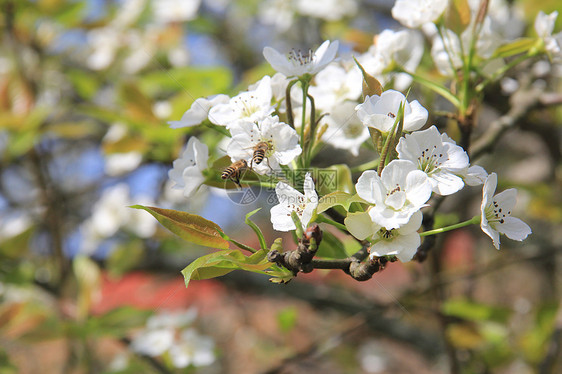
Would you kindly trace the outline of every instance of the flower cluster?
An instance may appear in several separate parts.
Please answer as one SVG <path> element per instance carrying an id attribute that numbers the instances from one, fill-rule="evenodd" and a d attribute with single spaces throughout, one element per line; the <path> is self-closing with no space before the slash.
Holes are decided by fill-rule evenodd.
<path id="1" fill-rule="evenodd" d="M 272 86 L 273 79 L 267 76 L 250 89 L 231 98 L 219 97 L 195 101 L 194 106 L 201 105 L 204 110 L 208 110 L 208 120 L 213 124 L 226 127 L 230 136 L 226 151 L 232 162 L 243 160 L 261 175 L 291 164 L 293 169 L 308 164 L 302 150 L 313 140 L 305 136 L 306 131 L 312 131 L 314 112 L 298 121 L 289 119 L 290 124 L 280 121 L 278 114 L 287 117 L 287 111 L 299 107 L 302 113 L 308 100 L 310 106 L 314 97 L 316 107 L 329 114 L 330 121 L 336 122 L 340 108 L 351 112 L 350 120 L 336 125 L 342 133 L 338 137 L 335 130 L 329 131 L 330 125 L 325 125 L 326 133 L 338 140 L 334 145 L 339 148 L 346 146 L 351 153 L 357 154 L 359 146 L 369 138 L 369 131 L 374 131 L 384 139 L 394 138 L 398 124 L 405 135 L 395 139 L 396 158 L 380 165 L 378 170 L 365 170 L 358 179 L 354 189 L 364 204 L 364 211 L 349 212 L 344 222 L 348 232 L 360 240 L 369 240 L 371 257 L 394 255 L 402 261 L 411 261 L 421 242 L 419 231 L 422 221 L 421 209 L 427 206 L 432 193 L 444 196 L 459 192 L 466 185 L 478 185 L 485 182 L 485 194 L 482 211 L 482 230 L 493 238 L 494 245 L 498 246 L 497 232 L 505 233 L 509 237 L 522 241 L 530 232 L 528 226 L 507 216 L 514 203 L 515 194 L 509 193 L 507 199 L 494 200 L 496 210 L 483 207 L 488 203 L 491 185 L 495 185 L 482 167 L 470 165 L 467 153 L 448 136 L 433 126 L 423 130 L 428 120 L 428 112 L 417 100 L 409 101 L 400 91 L 388 90 L 366 97 L 363 102 L 357 102 L 361 92 L 360 84 L 353 84 L 353 78 L 361 82 L 360 68 L 333 62 L 337 43 L 324 42 L 316 52 L 291 52 L 287 57 L 269 47 L 264 50 L 264 56 L 285 78 L 275 80 L 289 85 L 299 83 L 305 89 L 314 75 L 315 82 L 306 95 L 307 99 L 295 105 L 287 103 L 294 96 L 291 89 L 283 107 L 271 92 L 280 90 Z M 304 230 L 313 219 L 319 201 L 312 176 L 307 172 L 301 191 L 281 180 L 275 188 L 278 204 L 271 208 L 271 221 L 275 230 L 288 232 L 297 228 L 291 212 L 295 212 Z M 205 179 L 208 160 L 208 148 L 192 136 L 180 159 L 175 162 L 169 176 L 188 198 Z M 202 120 L 203 110 L 191 107 L 180 121 L 186 126 Z M 355 140 L 346 139 L 346 127 L 360 127 L 355 132 Z M 263 145 L 259 166 L 254 164 L 259 143 Z M 317 140 L 331 143 L 321 135 Z M 289 77 L 298 77 L 290 82 Z"/>
<path id="2" fill-rule="evenodd" d="M 167 355 L 175 368 L 185 368 L 189 366 L 198 367 L 211 365 L 215 361 L 214 342 L 210 337 L 202 335 L 194 328 L 189 326 L 194 322 L 197 315 L 196 310 L 190 309 L 185 312 L 179 313 L 162 312 L 149 318 L 147 322 L 146 327 L 135 336 L 131 343 L 131 347 L 134 352 L 152 357 Z"/>
<path id="3" fill-rule="evenodd" d="M 209 149 L 193 136 L 168 175 L 188 198 L 202 185 L 217 186 L 217 176 L 234 181 L 238 188 L 254 184 L 275 189 L 276 204 L 270 208 L 271 227 L 278 231 L 295 231 L 300 237 L 300 251 L 309 257 L 311 243 L 306 230 L 318 230 L 314 222 L 327 223 L 355 237 L 369 251 L 372 266 L 395 257 L 403 262 L 413 260 L 424 237 L 477 223 L 499 249 L 499 234 L 515 240 L 523 240 L 532 232 L 529 226 L 511 215 L 516 196 L 514 188 L 493 196 L 498 182 L 495 173 L 488 174 L 483 167 L 471 164 L 467 151 L 474 122 L 474 103 L 466 99 L 478 97 L 483 88 L 510 68 L 503 59 L 522 45 L 529 47 L 529 52 L 515 61 L 543 54 L 555 57 L 560 54 L 559 34 L 552 35 L 556 13 L 547 16 L 541 12 L 535 23 L 537 38 L 509 43 L 518 37 L 516 25 L 504 14 L 517 15 L 516 9 L 498 0 L 488 7 L 486 2 L 468 1 L 469 9 L 461 18 L 462 27 L 447 28 L 449 22 L 444 15 L 452 12 L 447 1 L 398 0 L 391 14 L 408 29 L 395 31 L 385 30 L 375 37 L 375 42 L 367 51 L 353 56 L 337 56 L 339 43 L 326 41 L 315 50 L 293 50 L 286 54 L 267 46 L 262 53 L 276 73 L 265 77 L 232 97 L 221 95 L 197 99 L 179 121 L 169 122 L 173 128 L 204 125 L 226 136 L 223 142 L 227 160 L 210 162 Z M 422 231 L 425 210 L 432 202 L 459 192 L 466 186 L 484 185 L 481 215 L 455 225 Z M 350 168 L 343 164 L 346 182 L 328 188 L 315 178 L 314 158 L 325 147 L 346 151 L 355 156 L 365 150 L 378 152 L 378 159 L 355 167 L 355 184 Z M 403 93 L 414 80 L 439 94 L 453 105 L 457 111 L 449 117 L 457 121 L 460 131 L 460 144 L 429 122 L 429 111 L 418 101 L 409 99 Z M 452 89 L 415 75 L 425 50 L 423 32 L 432 45 L 430 53 L 437 71 L 453 80 Z M 246 178 L 240 171 L 251 170 L 268 178 Z M 260 239 L 261 249 L 268 249 L 260 230 L 254 228 Z"/>
<path id="4" fill-rule="evenodd" d="M 472 185 L 484 184 L 484 195 L 482 206 L 481 226 L 483 231 L 493 239 L 495 247 L 499 249 L 499 232 L 515 240 L 524 240 L 531 232 L 530 228 L 520 220 L 509 216 L 515 203 L 515 190 L 511 189 L 491 198 L 496 186 L 497 178 L 495 172 L 489 176 L 481 166 L 470 166 L 468 156 L 464 150 L 445 134 L 440 134 L 434 125 L 427 129 L 410 133 L 399 139 L 396 149 L 398 158 L 389 162 L 380 173 L 370 170 L 363 173 L 359 178 L 356 185 L 357 194 L 369 205 L 365 212 L 349 214 L 345 220 L 345 224 L 351 234 L 360 239 L 369 239 L 373 244 L 370 251 L 371 256 L 395 255 L 402 261 L 408 261 L 412 259 L 421 242 L 419 231 L 422 221 L 422 215 L 420 209 L 424 207 L 433 193 L 444 196 L 459 192 L 465 184 Z M 389 113 L 397 113 L 397 107 L 407 108 L 411 107 L 405 100 L 401 103 L 389 98 L 385 103 L 384 93 L 380 96 L 375 96 L 378 107 L 371 106 L 369 114 L 363 115 L 365 125 L 370 126 L 376 121 L 380 132 L 390 131 L 387 118 Z M 403 122 L 406 129 L 408 121 L 408 113 L 404 108 Z M 387 92 L 386 98 L 396 97 L 398 93 Z M 356 107 L 358 111 L 363 111 L 367 102 Z M 421 124 L 409 127 L 414 130 L 424 125 L 425 119 Z"/>

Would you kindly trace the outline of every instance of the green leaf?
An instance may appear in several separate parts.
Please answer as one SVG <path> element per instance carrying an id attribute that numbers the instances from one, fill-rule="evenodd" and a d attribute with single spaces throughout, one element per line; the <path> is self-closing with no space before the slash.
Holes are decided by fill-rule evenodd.
<path id="1" fill-rule="evenodd" d="M 54 18 L 57 22 L 69 27 L 81 24 L 83 17 L 86 11 L 87 2 L 81 1 L 76 2 L 72 1 L 70 2 L 66 2 L 63 7 L 57 9 L 53 14 L 55 16 Z"/>
<path id="2" fill-rule="evenodd" d="M 520 344 L 526 359 L 531 362 L 536 364 L 543 360 L 548 348 L 548 344 L 556 327 L 556 318 L 558 311 L 558 304 L 556 303 L 547 302 L 547 303 L 540 305 L 535 317 L 535 323 L 532 329 L 522 336 Z"/>
<path id="3" fill-rule="evenodd" d="M 260 243 L 260 247 L 263 251 L 267 249 L 267 245 L 263 234 L 261 230 L 254 222 L 250 220 L 250 217 L 262 209 L 260 208 L 257 209 L 246 214 L 245 219 L 245 223 L 251 227 L 258 237 L 259 243 Z"/>
<path id="4" fill-rule="evenodd" d="M 140 205 L 135 205 L 130 208 L 142 209 L 153 215 L 163 226 L 186 241 L 199 245 L 221 249 L 229 249 L 229 242 L 222 237 L 222 230 L 218 225 L 211 221 L 207 220 L 200 216 L 184 212 L 173 210 L 154 207 L 147 207 Z"/>
<path id="5" fill-rule="evenodd" d="M 204 68 L 183 67 L 153 72 L 145 75 L 139 80 L 139 86 L 143 92 L 152 97 L 166 91 L 181 92 L 185 107 L 180 115 L 187 110 L 193 101 L 198 98 L 226 91 L 230 86 L 232 82 L 232 74 L 229 69 L 222 67 Z"/>
<path id="6" fill-rule="evenodd" d="M 142 240 L 131 240 L 119 246 L 114 250 L 111 253 L 107 259 L 106 265 L 109 273 L 111 276 L 118 277 L 137 267 L 144 258 L 145 252 Z"/>
<path id="7" fill-rule="evenodd" d="M 344 244 L 335 236 L 331 233 L 329 231 L 325 230 L 318 250 L 316 254 L 319 257 L 333 259 L 342 259 L 348 257 Z"/>
<path id="8" fill-rule="evenodd" d="M 100 80 L 93 74 L 81 70 L 75 69 L 66 72 L 66 75 L 70 80 L 77 92 L 82 98 L 87 99 L 91 98 L 98 92 L 100 84 Z"/>
<path id="9" fill-rule="evenodd" d="M 122 85 L 119 90 L 119 96 L 122 101 L 125 111 L 124 115 L 128 116 L 132 119 L 138 121 L 142 121 L 150 123 L 159 124 L 160 122 L 155 116 L 152 110 L 152 100 L 142 92 L 136 84 L 128 82 Z"/>
<path id="10" fill-rule="evenodd" d="M 473 302 L 469 300 L 460 299 L 458 300 L 450 300 L 445 303 L 442 308 L 443 314 L 460 318 L 471 321 L 493 321 L 501 323 L 506 323 L 511 311 L 507 309 Z"/>
<path id="11" fill-rule="evenodd" d="M 465 30 L 470 23 L 471 19 L 471 11 L 467 0 L 453 0 L 447 9 L 445 17 L 445 24 L 448 29 L 450 29 L 459 35 Z"/>
<path id="12" fill-rule="evenodd" d="M 295 276 L 292 272 L 287 269 L 283 268 L 277 268 L 279 269 L 268 271 L 267 274 L 273 277 L 268 280 L 272 283 L 279 284 L 285 284 L 291 281 Z"/>
<path id="13" fill-rule="evenodd" d="M 181 272 L 184 277 L 186 288 L 191 280 L 200 280 L 213 278 L 224 275 L 234 270 L 243 270 L 265 274 L 264 270 L 271 266 L 266 257 L 266 251 L 261 250 L 249 256 L 245 256 L 240 250 L 226 250 L 209 254 L 196 259 L 185 268 Z"/>
<path id="14" fill-rule="evenodd" d="M 534 38 L 519 38 L 519 39 L 501 46 L 496 49 L 493 55 L 490 59 L 499 58 L 505 58 L 513 56 L 522 53 L 526 53 L 535 45 L 537 40 Z"/>
<path id="15" fill-rule="evenodd" d="M 316 188 L 319 195 L 326 195 L 336 191 L 353 192 L 354 190 L 354 185 L 352 181 L 352 177 L 350 167 L 344 164 L 338 164 L 325 168 L 319 169 L 317 175 Z"/>
<path id="16" fill-rule="evenodd" d="M 0 257 L 3 262 L 7 259 L 18 259 L 28 255 L 29 243 L 35 231 L 35 226 L 32 226 L 20 233 L 11 237 L 4 239 L 0 244 Z"/>
<path id="17" fill-rule="evenodd" d="M 91 122 L 84 121 L 82 122 L 69 122 L 52 124 L 45 128 L 45 132 L 53 133 L 62 138 L 71 139 L 77 139 L 86 137 L 96 133 L 101 132 L 99 127 L 95 124 Z"/>
<path id="18" fill-rule="evenodd" d="M 278 312 L 277 317 L 279 327 L 282 332 L 288 332 L 292 330 L 295 326 L 298 318 L 298 313 L 297 309 L 293 306 L 282 309 L 282 310 Z"/>
<path id="19" fill-rule="evenodd" d="M 99 331 L 103 333 L 103 335 L 110 335 L 120 337 L 127 333 L 130 329 L 144 325 L 147 319 L 154 311 L 138 309 L 130 306 L 125 306 L 123 307 L 116 308 L 100 316 L 95 318 L 95 324 L 99 327 Z"/>
<path id="20" fill-rule="evenodd" d="M 336 205 L 340 205 L 346 209 L 346 211 L 349 211 L 350 205 L 355 202 L 367 203 L 356 194 L 352 195 L 348 193 L 340 191 L 337 191 L 326 195 L 319 199 L 319 203 L 317 209 L 317 213 L 319 214 L 323 212 Z"/>

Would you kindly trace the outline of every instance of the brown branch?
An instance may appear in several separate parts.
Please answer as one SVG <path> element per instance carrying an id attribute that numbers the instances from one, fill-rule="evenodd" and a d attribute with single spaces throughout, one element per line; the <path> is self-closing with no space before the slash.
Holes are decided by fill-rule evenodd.
<path id="1" fill-rule="evenodd" d="M 370 279 L 375 273 L 384 269 L 387 263 L 396 261 L 395 257 L 388 258 L 384 257 L 373 258 L 363 262 L 368 257 L 368 248 L 371 244 L 366 241 L 360 241 L 363 247 L 353 255 L 344 259 L 327 260 L 321 259 L 314 259 L 315 254 L 322 239 L 322 232 L 317 224 L 314 224 L 304 233 L 302 238 L 299 238 L 297 249 L 293 251 L 282 253 L 277 250 L 271 250 L 268 254 L 268 261 L 272 262 L 291 271 L 296 276 L 299 272 L 307 273 L 311 272 L 315 269 L 327 269 L 342 270 L 354 279 L 358 281 L 365 281 Z"/>
<path id="2" fill-rule="evenodd" d="M 441 255 L 440 251 L 433 251 L 431 258 L 431 288 L 436 305 L 436 310 L 440 311 L 442 306 L 446 300 L 445 289 L 441 280 L 441 264 Z M 450 341 L 447 335 L 447 332 L 449 321 L 446 316 L 438 312 L 436 313 L 441 329 L 442 338 L 444 342 L 446 352 L 449 359 L 450 373 L 453 374 L 460 374 L 460 366 L 455 347 Z"/>
<path id="3" fill-rule="evenodd" d="M 510 100 L 511 108 L 507 113 L 491 123 L 489 128 L 474 145 L 471 159 L 476 159 L 487 153 L 491 152 L 502 136 L 509 130 L 517 126 L 526 115 L 540 104 L 540 99 L 542 92 L 540 89 L 531 87 L 529 88 L 525 87 L 514 93 Z"/>
<path id="4" fill-rule="evenodd" d="M 321 337 L 311 344 L 304 350 L 284 359 L 274 367 L 264 372 L 263 374 L 278 374 L 286 372 L 287 367 L 291 365 L 295 365 L 310 358 L 320 357 L 335 349 L 354 334 L 362 331 L 365 327 L 366 323 L 365 319 L 358 316 L 352 316 L 341 322 L 339 326 L 335 326 L 330 332 L 330 336 Z"/>
<path id="5" fill-rule="evenodd" d="M 63 199 L 55 189 L 44 164 L 43 158 L 39 153 L 36 148 L 32 148 L 28 153 L 41 195 L 42 205 L 45 206 L 44 223 L 52 239 L 53 253 L 60 272 L 60 276 L 57 280 L 60 286 L 69 274 L 70 270 L 70 260 L 64 255 L 63 246 L 63 224 L 60 210 Z"/>

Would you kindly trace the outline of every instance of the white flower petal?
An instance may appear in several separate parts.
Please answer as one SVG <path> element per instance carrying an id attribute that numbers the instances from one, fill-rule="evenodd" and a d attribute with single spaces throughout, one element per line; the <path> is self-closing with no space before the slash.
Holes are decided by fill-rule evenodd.
<path id="1" fill-rule="evenodd" d="M 189 167 L 185 168 L 182 177 L 184 181 L 183 194 L 184 198 L 190 198 L 201 185 L 205 180 L 205 178 L 198 169 L 199 168 L 195 167 Z"/>
<path id="2" fill-rule="evenodd" d="M 318 61 L 316 65 L 317 65 L 316 69 L 318 69 L 318 71 L 330 63 L 335 57 L 337 53 L 339 46 L 338 40 L 331 43 L 327 40 L 316 50 L 314 59 Z"/>
<path id="3" fill-rule="evenodd" d="M 421 211 L 418 211 L 413 214 L 408 222 L 396 230 L 402 235 L 406 235 L 417 231 L 421 226 L 423 219 L 423 215 Z"/>
<path id="4" fill-rule="evenodd" d="M 407 101 L 405 107 L 412 111 L 406 115 L 406 110 L 405 112 L 404 125 L 403 129 L 406 131 L 413 131 L 418 130 L 424 126 L 427 121 L 428 117 L 428 113 L 427 109 L 422 106 L 416 99 L 408 104 Z"/>
<path id="5" fill-rule="evenodd" d="M 285 206 L 287 205 L 279 204 L 272 207 L 270 211 L 271 216 L 271 220 L 274 230 L 281 231 L 288 231 L 295 230 L 296 227 L 291 217 L 291 211 Z"/>
<path id="6" fill-rule="evenodd" d="M 434 173 L 429 181 L 432 183 L 433 191 L 443 196 L 450 195 L 457 192 L 463 188 L 464 184 L 463 179 L 453 174 L 443 172 Z"/>
<path id="7" fill-rule="evenodd" d="M 465 184 L 471 186 L 475 186 L 483 184 L 487 178 L 488 174 L 484 168 L 480 166 L 474 165 L 476 166 L 470 166 L 461 176 L 464 180 Z"/>
<path id="8" fill-rule="evenodd" d="M 406 195 L 405 193 L 401 191 L 397 191 L 397 192 L 390 194 L 385 200 L 385 204 L 395 210 L 397 210 L 401 209 L 404 205 L 406 201 Z"/>
<path id="9" fill-rule="evenodd" d="M 349 213 L 345 219 L 344 223 L 349 232 L 355 237 L 362 240 L 367 238 L 373 235 L 376 231 L 376 227 L 371 220 L 369 213 L 365 212 L 359 213 Z"/>
<path id="10" fill-rule="evenodd" d="M 497 202 L 503 213 L 505 214 L 509 212 L 515 207 L 516 201 L 517 190 L 513 188 L 510 188 L 499 193 L 493 197 L 493 201 Z"/>
<path id="11" fill-rule="evenodd" d="M 525 239 L 528 235 L 532 233 L 531 228 L 524 222 L 520 219 L 513 217 L 506 217 L 503 224 L 497 224 L 496 227 L 499 232 L 505 234 L 509 238 L 513 240 L 521 241 Z"/>
<path id="12" fill-rule="evenodd" d="M 432 189 L 426 174 L 419 170 L 415 170 L 407 174 L 406 180 L 405 187 L 407 195 L 407 199 L 415 206 L 419 208 L 423 206 L 429 199 L 431 195 Z"/>
<path id="13" fill-rule="evenodd" d="M 499 231 L 494 230 L 485 219 L 482 219 L 481 223 L 481 227 L 482 231 L 486 234 L 491 238 L 492 238 L 494 247 L 499 250 L 500 248 L 500 236 L 498 232 Z"/>
<path id="14" fill-rule="evenodd" d="M 269 64 L 277 71 L 287 76 L 292 76 L 292 67 L 288 60 L 286 56 L 283 55 L 273 48 L 266 46 L 263 50 L 264 57 Z"/>
<path id="15" fill-rule="evenodd" d="M 314 52 L 309 52 L 309 54 L 303 54 L 299 51 L 294 51 L 286 57 L 271 47 L 264 47 L 263 54 L 265 58 L 274 69 L 288 77 L 297 76 L 301 76 L 305 74 L 309 74 L 314 75 L 320 71 L 334 59 L 338 49 L 339 43 L 336 41 L 332 43 L 326 41 Z"/>
<path id="16" fill-rule="evenodd" d="M 381 174 L 381 179 L 384 186 L 390 191 L 399 186 L 406 187 L 405 183 L 407 180 L 409 174 L 414 171 L 417 171 L 415 164 L 409 161 L 405 160 L 393 160 L 384 168 Z M 426 175 L 422 173 L 424 176 Z"/>
<path id="17" fill-rule="evenodd" d="M 371 256 L 377 256 L 394 255 L 402 262 L 406 262 L 411 260 L 415 254 L 420 244 L 421 240 L 418 233 L 412 233 L 407 235 L 399 235 L 391 240 L 380 240 L 371 247 Z"/>
<path id="18" fill-rule="evenodd" d="M 495 192 L 497 185 L 497 174 L 495 173 L 490 173 L 484 184 L 483 190 L 483 194 L 484 200 L 488 201 L 491 200 Z"/>

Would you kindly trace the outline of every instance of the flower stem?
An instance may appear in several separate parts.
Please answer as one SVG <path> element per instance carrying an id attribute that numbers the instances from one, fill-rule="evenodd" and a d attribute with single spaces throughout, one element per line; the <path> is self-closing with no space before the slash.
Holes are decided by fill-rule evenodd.
<path id="1" fill-rule="evenodd" d="M 300 133 L 302 150 L 303 162 L 304 167 L 307 168 L 309 165 L 309 161 L 308 157 L 309 155 L 308 148 L 310 145 L 306 138 L 305 140 L 306 133 L 305 129 L 306 125 L 306 115 L 307 99 L 309 83 L 306 79 L 301 79 L 301 83 L 303 95 L 302 110 L 302 116 Z M 308 135 L 311 136 L 311 134 Z"/>
<path id="2" fill-rule="evenodd" d="M 285 100 L 286 104 L 287 119 L 289 124 L 292 128 L 295 128 L 294 122 L 294 118 L 292 108 L 291 94 L 291 90 L 292 86 L 298 82 L 298 78 L 288 83 L 286 90 L 286 96 Z"/>
<path id="3" fill-rule="evenodd" d="M 247 180 L 241 179 L 240 182 L 242 184 L 246 184 L 252 186 L 258 186 L 268 188 L 272 188 L 274 189 L 276 187 L 277 183 L 260 181 L 261 180 Z"/>
<path id="4" fill-rule="evenodd" d="M 475 88 L 475 92 L 480 92 L 489 84 L 493 82 L 503 75 L 509 70 L 520 63 L 527 59 L 531 57 L 529 54 L 525 54 L 516 58 L 509 63 L 503 66 L 492 74 L 489 78 L 479 83 Z"/>
<path id="5" fill-rule="evenodd" d="M 326 217 L 321 215 L 316 216 L 316 220 L 317 222 L 326 223 L 334 226 L 342 230 L 347 232 L 348 231 L 345 225 L 341 224 Z"/>
<path id="6" fill-rule="evenodd" d="M 460 107 L 460 102 L 458 98 L 454 95 L 445 87 L 433 81 L 411 72 L 405 70 L 397 67 L 397 71 L 409 74 L 414 80 L 432 90 L 446 99 L 452 104 L 456 107 Z"/>
<path id="7" fill-rule="evenodd" d="M 371 161 L 352 167 L 351 170 L 352 173 L 362 172 L 368 170 L 373 170 L 379 165 L 380 159 L 378 158 Z"/>
<path id="8" fill-rule="evenodd" d="M 480 223 L 481 219 L 480 215 L 476 215 L 478 216 L 475 216 L 469 220 L 465 221 L 452 225 L 432 230 L 427 231 L 420 233 L 421 237 L 438 234 L 467 226 Z"/>

